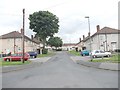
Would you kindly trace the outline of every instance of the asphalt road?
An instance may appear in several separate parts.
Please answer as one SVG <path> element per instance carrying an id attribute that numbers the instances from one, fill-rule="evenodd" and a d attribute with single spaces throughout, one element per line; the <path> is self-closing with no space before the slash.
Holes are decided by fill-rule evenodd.
<path id="1" fill-rule="evenodd" d="M 22 70 L 18 71 L 11 72 L 7 73 L 3 73 L 3 75 L 2 80 L 3 78 L 2 84 L 3 88 L 117 88 L 118 86 L 118 72 L 116 71 L 103 70 L 90 67 L 86 67 L 75 63 L 70 59 L 70 54 L 69 54 L 65 52 L 58 52 L 58 53 L 45 63 L 39 66 Z"/>

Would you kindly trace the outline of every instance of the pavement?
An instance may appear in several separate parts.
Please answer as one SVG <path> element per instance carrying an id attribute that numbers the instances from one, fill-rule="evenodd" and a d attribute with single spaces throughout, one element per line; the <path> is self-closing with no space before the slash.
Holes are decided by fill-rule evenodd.
<path id="1" fill-rule="evenodd" d="M 83 56 L 85 57 L 79 56 L 72 56 L 70 57 L 75 63 L 89 67 L 94 67 L 95 68 L 107 70 L 118 71 L 120 70 L 120 64 L 116 63 L 104 62 L 92 62 L 88 61 L 90 60 L 90 57 L 88 56 Z"/>
<path id="2" fill-rule="evenodd" d="M 21 70 L 29 68 L 32 68 L 40 65 L 48 61 L 51 57 L 41 57 L 43 58 L 38 58 L 30 59 L 31 63 L 30 64 L 18 65 L 8 66 L 4 66 L 0 67 L 1 71 L 0 69 L 0 72 L 4 73 L 8 73 L 9 72 Z"/>

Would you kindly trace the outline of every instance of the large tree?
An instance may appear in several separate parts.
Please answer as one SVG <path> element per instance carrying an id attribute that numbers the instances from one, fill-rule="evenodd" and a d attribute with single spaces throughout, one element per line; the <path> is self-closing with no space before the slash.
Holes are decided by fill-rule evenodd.
<path id="1" fill-rule="evenodd" d="M 34 12 L 34 13 L 29 15 L 30 25 L 30 27 L 28 27 L 34 31 L 32 32 L 36 32 L 36 36 L 40 38 L 43 43 L 43 48 L 45 48 L 46 38 L 51 37 L 56 33 L 58 33 L 59 25 L 58 26 L 59 21 L 58 17 L 52 13 L 48 11 L 40 11 L 38 12 Z"/>
<path id="2" fill-rule="evenodd" d="M 63 43 L 62 39 L 59 37 L 50 37 L 47 43 L 49 45 L 52 47 L 54 47 L 52 46 L 56 47 L 57 50 L 57 47 L 61 47 Z"/>

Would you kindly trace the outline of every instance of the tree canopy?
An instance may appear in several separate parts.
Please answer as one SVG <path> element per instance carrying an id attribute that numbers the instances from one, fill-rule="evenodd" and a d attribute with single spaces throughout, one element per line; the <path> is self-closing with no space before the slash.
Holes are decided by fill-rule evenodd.
<path id="1" fill-rule="evenodd" d="M 34 31 L 32 32 L 36 32 L 36 36 L 40 37 L 41 40 L 42 38 L 43 44 L 45 47 L 46 39 L 46 38 L 51 37 L 56 33 L 58 33 L 59 27 L 58 22 L 59 24 L 59 20 L 57 16 L 52 13 L 48 11 L 41 11 L 37 12 L 33 12 L 35 13 L 29 15 L 30 24 L 29 22 L 30 26 L 28 27 Z"/>
<path id="2" fill-rule="evenodd" d="M 47 43 L 48 44 L 52 47 L 53 46 L 55 46 L 57 49 L 57 47 L 61 47 L 63 43 L 62 39 L 59 37 L 53 37 L 49 38 L 49 39 Z"/>

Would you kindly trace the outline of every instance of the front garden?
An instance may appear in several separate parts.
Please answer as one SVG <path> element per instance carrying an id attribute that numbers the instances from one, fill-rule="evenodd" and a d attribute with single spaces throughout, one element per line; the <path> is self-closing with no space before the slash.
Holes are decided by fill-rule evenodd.
<path id="1" fill-rule="evenodd" d="M 112 56 L 108 58 L 109 57 L 99 58 L 94 58 L 92 61 L 93 62 L 107 62 L 116 63 L 120 63 L 120 54 L 116 54 L 112 55 Z M 91 62 L 91 61 L 90 61 L 90 62 Z"/>
<path id="2" fill-rule="evenodd" d="M 25 61 L 23 64 L 21 61 L 14 61 L 10 62 L 6 61 L 3 61 L 3 58 L 0 58 L 0 66 L 4 66 L 15 65 L 19 65 L 28 64 L 32 61 L 27 60 L 29 61 Z"/>
<path id="3" fill-rule="evenodd" d="M 77 56 L 80 56 L 80 52 L 76 52 L 75 50 L 71 50 L 70 52 L 69 50 L 69 53 Z"/>

